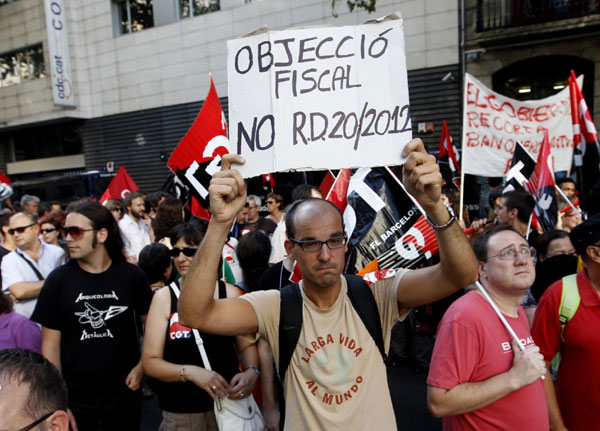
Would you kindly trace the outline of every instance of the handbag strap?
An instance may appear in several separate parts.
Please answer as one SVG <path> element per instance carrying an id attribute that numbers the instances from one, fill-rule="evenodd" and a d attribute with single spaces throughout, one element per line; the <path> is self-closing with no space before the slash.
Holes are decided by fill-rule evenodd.
<path id="1" fill-rule="evenodd" d="M 212 371 L 208 357 L 204 347 L 202 339 L 200 333 L 197 329 L 193 328 L 192 327 L 192 331 L 194 335 L 195 340 L 203 362 L 204 368 L 210 371 Z M 179 298 L 180 291 L 175 281 L 170 284 L 170 287 L 173 291 L 178 300 Z"/>
<path id="2" fill-rule="evenodd" d="M 22 254 L 18 252 L 20 251 L 15 250 L 15 253 L 19 256 L 29 265 L 36 275 L 38 277 L 39 281 L 43 281 L 45 279 L 44 278 L 38 269 Z"/>

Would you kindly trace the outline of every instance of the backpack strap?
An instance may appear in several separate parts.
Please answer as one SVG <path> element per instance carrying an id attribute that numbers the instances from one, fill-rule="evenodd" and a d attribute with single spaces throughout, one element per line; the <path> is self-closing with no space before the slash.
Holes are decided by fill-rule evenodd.
<path id="1" fill-rule="evenodd" d="M 279 360 L 278 373 L 282 383 L 299 338 L 303 323 L 302 311 L 303 307 L 303 302 L 298 283 L 293 283 L 282 288 L 280 292 L 280 308 L 279 331 Z"/>
<path id="2" fill-rule="evenodd" d="M 279 361 L 278 374 L 282 382 L 292 357 L 299 338 L 303 323 L 302 311 L 303 303 L 298 283 L 293 283 L 282 288 L 280 292 L 279 346 Z M 384 360 L 386 359 L 381 322 L 378 308 L 371 290 L 361 277 L 352 275 L 344 275 L 347 282 L 347 293 L 351 303 L 369 333 L 375 342 Z"/>
<path id="3" fill-rule="evenodd" d="M 581 300 L 578 289 L 576 278 L 577 274 L 572 274 L 562 278 L 562 291 L 559 312 L 559 318 L 561 325 L 561 341 L 565 343 L 564 333 L 566 325 L 573 317 L 578 308 Z"/>
<path id="4" fill-rule="evenodd" d="M 372 292 L 370 288 L 361 277 L 353 275 L 344 275 L 347 281 L 348 291 L 349 298 L 354 308 L 361 319 L 367 330 L 375 342 L 385 362 L 386 356 L 384 348 L 383 335 L 379 311 Z"/>

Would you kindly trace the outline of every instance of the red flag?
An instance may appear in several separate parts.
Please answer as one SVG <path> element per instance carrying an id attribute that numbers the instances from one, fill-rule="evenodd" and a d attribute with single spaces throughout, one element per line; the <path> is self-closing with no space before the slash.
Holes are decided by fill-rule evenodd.
<path id="1" fill-rule="evenodd" d="M 321 183 L 319 187 L 320 193 L 321 191 L 322 196 L 327 196 L 332 186 L 335 181 L 335 177 L 330 170 L 329 170 Z"/>
<path id="2" fill-rule="evenodd" d="M 192 214 L 193 215 L 199 218 L 206 220 L 210 220 L 210 214 L 207 209 L 205 209 L 192 195 L 191 202 L 191 208 L 190 210 Z"/>
<path id="3" fill-rule="evenodd" d="M 0 182 L 9 185 L 9 186 L 13 184 L 12 183 L 8 176 L 7 176 L 4 174 L 0 173 Z"/>
<path id="4" fill-rule="evenodd" d="M 574 153 L 574 162 L 575 166 L 583 166 L 583 158 L 586 151 L 587 144 L 591 144 L 598 141 L 599 137 L 582 93 L 577 82 L 575 74 L 572 69 L 568 80 L 570 92 L 573 129 Z"/>
<path id="5" fill-rule="evenodd" d="M 179 143 L 172 154 L 168 162 L 168 166 L 189 189 L 200 205 L 208 207 L 208 188 L 212 174 L 220 168 L 220 160 L 223 155 L 229 153 L 229 146 L 226 120 L 211 76 L 210 83 L 210 90 L 195 121 L 184 137 Z"/>
<path id="6" fill-rule="evenodd" d="M 100 199 L 100 203 L 102 204 L 109 199 L 117 199 L 122 200 L 130 193 L 138 191 L 139 188 L 122 165 L 113 179 Z"/>
<path id="7" fill-rule="evenodd" d="M 295 283 L 298 283 L 301 279 L 302 281 L 302 275 L 298 267 L 296 262 L 294 262 L 293 270 L 292 271 L 290 275 L 289 280 Z"/>
<path id="8" fill-rule="evenodd" d="M 443 120 L 438 160 L 444 157 L 448 157 L 448 161 L 453 174 L 457 172 L 460 173 L 460 166 L 458 162 L 459 158 L 459 154 L 456 148 L 453 144 L 451 136 L 450 136 L 447 124 L 445 120 Z"/>
<path id="9" fill-rule="evenodd" d="M 557 206 L 555 196 L 555 187 L 553 161 L 550 150 L 550 146 L 547 129 L 546 129 L 534 171 L 526 184 L 526 187 L 536 200 L 535 213 L 544 231 L 553 230 L 557 221 Z"/>
<path id="10" fill-rule="evenodd" d="M 338 174 L 325 199 L 335 204 L 340 210 L 343 213 L 346 207 L 347 195 L 348 188 L 352 171 L 351 169 L 342 169 Z"/>
<path id="11" fill-rule="evenodd" d="M 275 184 L 275 182 L 274 177 L 272 173 L 268 173 L 270 174 L 263 174 L 262 176 L 263 184 L 269 184 L 272 190 L 274 188 Z"/>

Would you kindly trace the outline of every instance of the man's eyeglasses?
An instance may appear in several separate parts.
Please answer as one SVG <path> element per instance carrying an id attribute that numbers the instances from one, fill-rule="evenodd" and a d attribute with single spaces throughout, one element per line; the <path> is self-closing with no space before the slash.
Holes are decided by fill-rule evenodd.
<path id="1" fill-rule="evenodd" d="M 27 229 L 30 227 L 35 225 L 35 223 L 31 223 L 31 224 L 25 226 L 14 228 L 9 228 L 8 231 L 9 234 L 13 235 L 16 233 L 22 234 Z"/>
<path id="2" fill-rule="evenodd" d="M 96 229 L 85 229 L 80 227 L 74 226 L 70 226 L 68 227 L 64 227 L 62 230 L 63 236 L 66 238 L 69 234 L 73 240 L 80 240 L 83 236 L 85 232 L 89 231 L 93 231 Z"/>
<path id="3" fill-rule="evenodd" d="M 27 431 L 31 430 L 38 425 L 44 421 L 56 412 L 57 411 L 51 411 L 33 422 L 30 424 L 18 430 L 19 431 Z"/>
<path id="4" fill-rule="evenodd" d="M 275 202 L 276 201 L 271 201 L 269 200 L 264 203 L 269 204 L 274 204 Z"/>
<path id="5" fill-rule="evenodd" d="M 321 250 L 323 245 L 326 244 L 329 249 L 339 249 L 344 247 L 347 241 L 347 236 L 331 238 L 325 241 L 315 240 L 305 240 L 303 241 L 290 238 L 291 242 L 300 246 L 304 252 L 317 252 Z"/>
<path id="6" fill-rule="evenodd" d="M 55 228 L 47 228 L 45 229 L 40 229 L 41 233 L 50 233 L 55 231 L 59 229 Z"/>
<path id="7" fill-rule="evenodd" d="M 488 260 L 492 258 L 497 257 L 501 260 L 515 260 L 519 256 L 523 256 L 527 258 L 531 258 L 534 256 L 534 252 L 527 246 L 523 246 L 518 249 L 512 248 L 508 248 L 503 250 L 497 255 L 487 257 L 485 260 Z"/>
<path id="8" fill-rule="evenodd" d="M 195 255 L 197 248 L 186 247 L 181 249 L 179 248 L 173 248 L 169 251 L 169 255 L 174 258 L 178 257 L 182 252 L 186 257 L 192 257 Z"/>

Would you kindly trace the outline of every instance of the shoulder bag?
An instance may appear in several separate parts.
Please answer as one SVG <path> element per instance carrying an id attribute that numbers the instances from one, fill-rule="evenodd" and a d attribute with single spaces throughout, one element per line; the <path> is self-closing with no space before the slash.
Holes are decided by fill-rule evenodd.
<path id="1" fill-rule="evenodd" d="M 251 393 L 248 397 L 238 400 L 217 397 L 214 403 L 214 411 L 218 427 L 220 431 L 262 431 L 266 428 L 263 417 L 255 400 Z M 212 371 L 203 343 L 200 333 L 197 329 L 192 329 L 203 363 L 205 369 Z M 179 299 L 179 290 L 174 282 L 170 285 Z"/>

